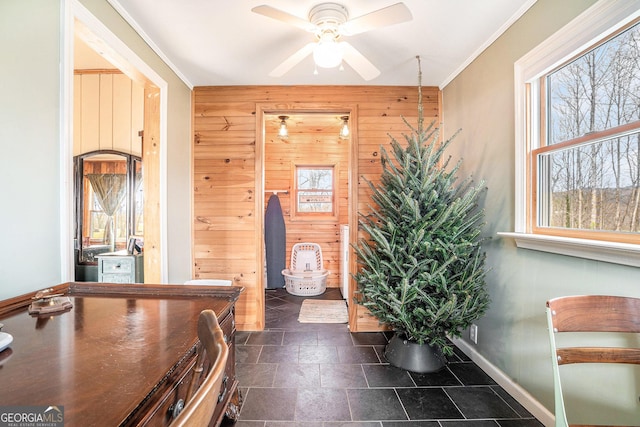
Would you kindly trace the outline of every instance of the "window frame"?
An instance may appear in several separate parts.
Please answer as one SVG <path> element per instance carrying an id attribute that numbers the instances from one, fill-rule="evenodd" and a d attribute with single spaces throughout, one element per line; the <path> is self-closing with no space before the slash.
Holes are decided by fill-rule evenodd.
<path id="1" fill-rule="evenodd" d="M 640 238 L 639 233 L 618 233 L 610 231 L 600 230 L 570 229 L 539 225 L 538 209 L 539 183 L 537 174 L 538 170 L 537 162 L 539 155 L 553 152 L 557 152 L 570 147 L 576 147 L 586 143 L 604 141 L 613 138 L 624 136 L 633 133 L 637 133 L 640 129 L 640 121 L 635 121 L 630 123 L 614 127 L 601 131 L 593 132 L 571 140 L 564 141 L 560 143 L 552 145 L 543 145 L 535 149 L 532 149 L 530 153 L 532 167 L 531 174 L 531 180 L 532 184 L 529 188 L 530 193 L 528 197 L 529 202 L 532 206 L 531 215 L 529 219 L 529 226 L 532 233 L 536 234 L 555 235 L 569 237 L 617 242 L 632 243 L 637 242 Z"/>
<path id="2" fill-rule="evenodd" d="M 538 114 L 544 101 L 544 89 L 540 78 L 560 65 L 627 26 L 640 16 L 640 0 L 621 3 L 615 0 L 601 0 L 528 53 L 514 64 L 515 114 L 515 144 L 516 156 L 515 163 L 515 226 L 513 232 L 503 232 L 498 234 L 507 237 L 514 237 L 518 247 L 633 266 L 640 266 L 640 245 L 621 241 L 612 241 L 605 236 L 601 239 L 593 239 L 594 235 L 586 236 L 581 233 L 557 233 L 555 229 L 541 230 L 535 227 L 535 208 L 532 197 L 537 185 L 533 152 L 541 148 L 543 141 L 544 115 Z"/>
<path id="3" fill-rule="evenodd" d="M 293 188 L 293 194 L 291 200 L 291 219 L 300 221 L 335 220 L 338 218 L 338 177 L 338 164 L 294 164 L 292 166 L 293 178 L 292 176 Z M 298 210 L 298 193 L 300 190 L 298 187 L 298 169 L 323 169 L 332 171 L 332 202 L 331 200 L 332 208 L 331 212 L 302 212 Z"/>

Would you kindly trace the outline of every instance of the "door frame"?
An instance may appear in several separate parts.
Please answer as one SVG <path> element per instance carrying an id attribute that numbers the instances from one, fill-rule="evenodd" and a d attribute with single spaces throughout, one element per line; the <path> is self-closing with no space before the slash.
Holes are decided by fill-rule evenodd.
<path id="1" fill-rule="evenodd" d="M 149 87 L 156 87 L 159 92 L 154 115 L 157 125 L 157 136 L 154 160 L 156 173 L 149 177 L 145 172 L 145 182 L 152 181 L 159 184 L 153 185 L 156 190 L 149 200 L 145 193 L 145 207 L 149 202 L 159 207 L 157 217 L 151 224 L 151 237 L 158 247 L 150 254 L 153 258 L 153 265 L 145 259 L 145 264 L 152 268 L 148 275 L 161 283 L 166 282 L 168 277 L 166 230 L 167 206 L 166 195 L 167 109 L 168 83 L 77 0 L 64 0 L 62 6 L 62 51 L 60 135 L 60 163 L 61 213 L 60 217 L 61 277 L 63 282 L 74 280 L 74 214 L 73 161 L 73 112 L 74 36 L 77 22 L 90 40 L 89 45 L 130 78 Z M 147 220 L 145 216 L 145 236 L 147 233 Z"/>
<path id="2" fill-rule="evenodd" d="M 357 237 L 358 175 L 358 104 L 305 103 L 279 104 L 256 103 L 256 140 L 255 183 L 256 195 L 255 199 L 256 225 L 256 258 L 258 262 L 256 286 L 260 312 L 257 316 L 263 330 L 265 323 L 264 270 L 265 266 L 264 241 L 264 217 L 263 213 L 265 202 L 265 115 L 309 114 L 338 114 L 349 115 L 350 143 L 347 166 L 349 171 L 348 194 L 349 241 L 353 243 Z M 357 328 L 357 311 L 355 305 L 351 302 L 348 306 L 349 318 L 349 326 L 352 331 Z M 348 270 L 350 275 L 355 272 L 356 266 L 353 248 L 349 248 L 349 266 Z M 353 301 L 354 281 L 350 279 L 348 301 Z"/>

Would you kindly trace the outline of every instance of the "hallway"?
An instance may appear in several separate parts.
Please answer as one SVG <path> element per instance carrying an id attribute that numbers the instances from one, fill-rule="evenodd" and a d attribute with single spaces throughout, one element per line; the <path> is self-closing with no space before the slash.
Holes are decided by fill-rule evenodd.
<path id="1" fill-rule="evenodd" d="M 243 398 L 238 427 L 282 427 L 286 426 L 321 427 L 408 427 L 412 426 L 445 427 L 538 427 L 543 425 L 539 422 L 461 352 L 450 358 L 448 366 L 439 372 L 430 374 L 415 374 L 388 365 L 382 355 L 387 339 L 386 333 L 350 333 L 346 324 L 319 324 L 299 323 L 297 319 L 301 303 L 306 298 L 290 295 L 284 289 L 266 290 L 266 328 L 260 332 L 238 332 L 236 336 L 236 369 Z M 324 294 L 313 298 L 322 299 L 341 299 L 339 288 L 329 288 Z"/>

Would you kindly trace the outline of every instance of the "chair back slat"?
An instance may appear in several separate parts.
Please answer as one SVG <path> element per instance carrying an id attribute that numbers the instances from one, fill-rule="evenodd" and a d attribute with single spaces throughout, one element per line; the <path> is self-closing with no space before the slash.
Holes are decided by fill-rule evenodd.
<path id="1" fill-rule="evenodd" d="M 614 296 L 590 295 L 588 296 L 574 296 L 558 298 L 548 301 L 547 306 L 551 309 L 554 330 L 561 332 L 619 332 L 640 333 L 640 298 L 633 298 Z"/>
<path id="2" fill-rule="evenodd" d="M 594 347 L 568 347 L 557 349 L 556 353 L 558 357 L 558 364 L 562 365 L 576 363 L 607 363 L 640 364 L 640 349 L 628 348 Z"/>

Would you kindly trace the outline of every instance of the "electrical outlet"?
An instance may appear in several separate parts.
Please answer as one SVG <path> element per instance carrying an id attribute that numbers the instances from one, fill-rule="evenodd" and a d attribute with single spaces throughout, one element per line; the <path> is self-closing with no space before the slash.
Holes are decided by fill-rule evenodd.
<path id="1" fill-rule="evenodd" d="M 469 334 L 470 339 L 473 343 L 477 344 L 478 340 L 478 326 L 475 324 L 470 325 Z"/>

